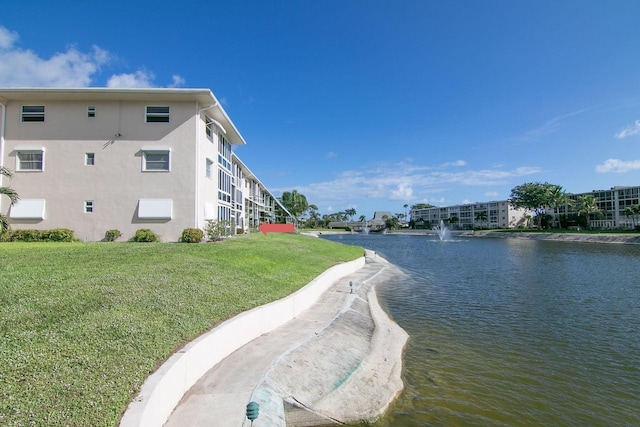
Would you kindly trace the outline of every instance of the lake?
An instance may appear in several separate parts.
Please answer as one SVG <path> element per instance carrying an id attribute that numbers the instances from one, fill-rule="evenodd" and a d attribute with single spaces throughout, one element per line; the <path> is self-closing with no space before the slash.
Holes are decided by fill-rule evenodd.
<path id="1" fill-rule="evenodd" d="M 375 426 L 627 426 L 640 424 L 640 245 L 577 243 L 517 239 L 468 238 L 442 242 L 429 235 L 368 235 L 347 234 L 321 236 L 327 239 L 360 246 L 374 250 L 409 274 L 376 289 L 383 308 L 411 335 L 404 356 L 403 376 L 405 390 L 388 412 Z"/>

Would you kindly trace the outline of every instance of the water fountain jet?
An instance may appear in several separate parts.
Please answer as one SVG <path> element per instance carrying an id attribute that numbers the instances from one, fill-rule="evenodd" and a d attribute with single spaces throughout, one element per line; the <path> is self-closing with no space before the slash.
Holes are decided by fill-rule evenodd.
<path id="1" fill-rule="evenodd" d="M 439 225 L 433 227 L 433 228 L 436 232 L 438 236 L 440 241 L 443 241 L 448 240 L 449 235 L 449 231 L 445 224 L 443 220 L 441 220 Z"/>

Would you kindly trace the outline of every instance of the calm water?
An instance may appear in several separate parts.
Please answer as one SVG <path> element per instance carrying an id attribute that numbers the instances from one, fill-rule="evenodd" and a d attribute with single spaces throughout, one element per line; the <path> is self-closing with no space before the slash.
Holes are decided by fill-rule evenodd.
<path id="1" fill-rule="evenodd" d="M 404 358 L 405 390 L 384 419 L 375 426 L 640 426 L 640 246 L 554 242 L 513 239 L 472 239 L 444 242 L 436 241 L 433 236 L 365 235 L 339 235 L 326 238 L 375 250 L 408 273 L 407 277 L 378 289 L 379 297 L 386 310 L 411 336 Z"/>

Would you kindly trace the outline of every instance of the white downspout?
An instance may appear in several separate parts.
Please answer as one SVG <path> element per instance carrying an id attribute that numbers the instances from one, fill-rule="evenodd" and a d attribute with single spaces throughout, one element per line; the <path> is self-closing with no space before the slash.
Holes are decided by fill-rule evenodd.
<path id="1" fill-rule="evenodd" d="M 195 191 L 196 193 L 195 198 L 194 221 L 194 227 L 198 229 L 199 211 L 199 206 L 200 196 L 199 191 L 200 183 L 199 166 L 200 168 L 199 160 L 200 138 L 199 126 L 200 114 L 205 111 L 218 105 L 216 100 L 212 105 L 199 109 L 197 108 L 196 119 L 195 123 L 196 131 L 195 163 Z M 200 106 L 196 102 L 196 107 Z"/>
<path id="2" fill-rule="evenodd" d="M 200 115 L 202 110 L 198 110 L 198 103 L 196 103 L 196 112 L 197 110 L 195 121 L 196 144 L 195 151 L 195 195 L 194 218 L 194 228 L 199 228 L 199 202 L 200 198 L 199 189 L 200 185 L 199 172 L 200 163 L 199 165 L 200 134 L 199 127 Z"/>
<path id="3" fill-rule="evenodd" d="M 2 108 L 2 114 L 0 118 L 0 168 L 4 166 L 4 156 L 5 136 L 6 114 L 6 105 L 0 101 L 0 105 Z M 0 186 L 1 188 L 4 176 L 0 174 Z M 0 197 L 0 212 L 2 212 L 2 197 Z"/>

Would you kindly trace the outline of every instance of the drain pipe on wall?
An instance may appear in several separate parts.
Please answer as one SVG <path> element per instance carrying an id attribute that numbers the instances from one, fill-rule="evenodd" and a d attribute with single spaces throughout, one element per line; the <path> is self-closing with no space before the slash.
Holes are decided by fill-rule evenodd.
<path id="1" fill-rule="evenodd" d="M 217 99 L 213 104 L 203 108 L 197 109 L 196 120 L 196 143 L 195 158 L 196 164 L 195 189 L 196 197 L 195 195 L 194 223 L 194 227 L 198 227 L 199 209 L 200 193 L 199 195 L 200 188 L 200 184 L 199 169 L 198 159 L 200 147 L 200 133 L 199 124 L 200 114 L 205 111 L 218 105 Z"/>
<path id="2" fill-rule="evenodd" d="M 0 117 L 0 168 L 4 167 L 4 157 L 5 135 L 6 113 L 6 105 L 2 102 L 0 102 L 0 106 L 2 109 L 2 114 Z M 0 175 L 0 188 L 3 183 L 4 175 Z M 0 197 L 0 212 L 2 212 L 2 197 Z"/>

